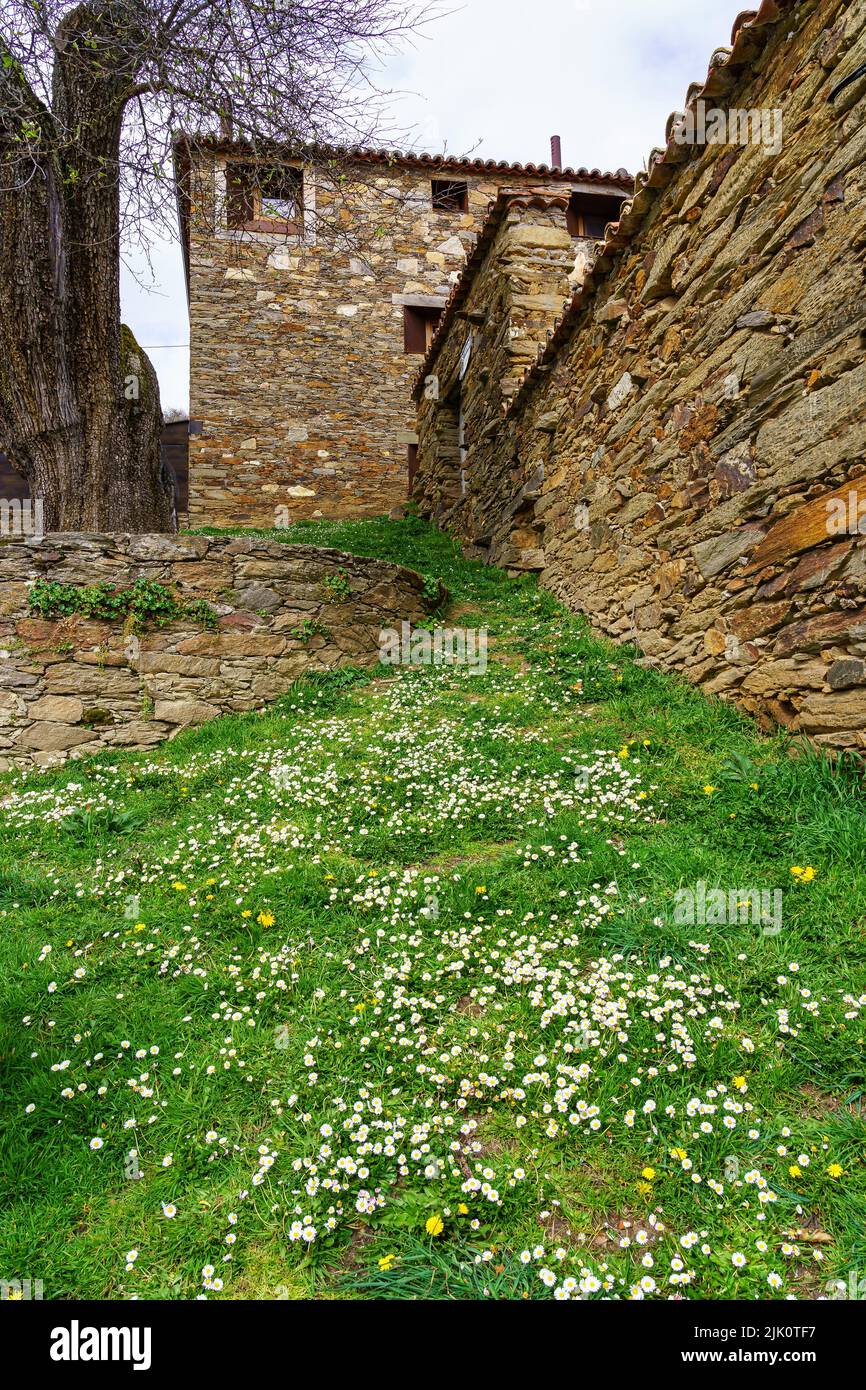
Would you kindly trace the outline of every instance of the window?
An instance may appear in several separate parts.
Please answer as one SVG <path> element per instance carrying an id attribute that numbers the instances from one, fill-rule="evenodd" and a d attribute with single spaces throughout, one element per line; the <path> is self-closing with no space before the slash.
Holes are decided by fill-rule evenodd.
<path id="1" fill-rule="evenodd" d="M 583 214 L 584 226 L 584 235 L 595 240 L 601 240 L 604 238 L 605 228 L 610 219 L 603 215 L 596 213 L 589 212 Z"/>
<path id="2" fill-rule="evenodd" d="M 300 233 L 303 211 L 303 174 L 301 169 L 293 166 L 277 166 L 245 165 L 232 162 L 227 166 L 226 177 L 227 205 L 227 223 L 230 228 L 243 230 L 295 234 Z"/>
<path id="3" fill-rule="evenodd" d="M 468 208 L 468 186 L 466 182 L 446 180 L 432 180 L 432 206 L 434 210 L 449 212 L 466 212 Z"/>
<path id="4" fill-rule="evenodd" d="M 597 196 L 575 193 L 571 198 L 567 213 L 567 225 L 570 235 L 598 241 L 603 239 L 606 225 L 618 220 L 623 199 L 606 196 Z"/>
<path id="5" fill-rule="evenodd" d="M 440 308 L 421 306 L 404 306 L 404 352 L 425 354 L 431 343 L 442 312 Z"/>

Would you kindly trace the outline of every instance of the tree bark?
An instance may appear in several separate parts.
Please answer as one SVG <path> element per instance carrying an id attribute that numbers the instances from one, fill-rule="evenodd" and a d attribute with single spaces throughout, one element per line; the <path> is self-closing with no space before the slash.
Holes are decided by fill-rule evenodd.
<path id="1" fill-rule="evenodd" d="M 0 415 L 0 445 L 29 484 L 32 499 L 42 498 L 44 529 L 60 531 L 164 531 L 176 529 L 172 492 L 160 460 L 161 409 L 155 371 L 120 320 L 120 135 L 129 82 L 120 53 L 114 67 L 100 7 L 82 5 L 67 16 L 60 29 L 50 113 L 26 91 L 32 110 L 28 123 L 29 177 L 21 181 L 21 118 L 1 114 L 15 109 L 15 102 L 0 102 Z M 15 73 L 1 70 L 0 83 L 19 81 Z M 102 44 L 95 49 L 89 41 L 96 35 Z M 14 160 L 18 177 L 9 177 Z"/>

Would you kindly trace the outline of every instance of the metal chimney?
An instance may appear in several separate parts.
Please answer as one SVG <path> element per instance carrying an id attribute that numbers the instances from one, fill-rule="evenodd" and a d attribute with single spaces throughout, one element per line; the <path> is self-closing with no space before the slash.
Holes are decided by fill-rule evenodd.
<path id="1" fill-rule="evenodd" d="M 551 163 L 553 168 L 562 169 L 562 160 L 561 139 L 559 135 L 555 135 L 551 137 Z"/>

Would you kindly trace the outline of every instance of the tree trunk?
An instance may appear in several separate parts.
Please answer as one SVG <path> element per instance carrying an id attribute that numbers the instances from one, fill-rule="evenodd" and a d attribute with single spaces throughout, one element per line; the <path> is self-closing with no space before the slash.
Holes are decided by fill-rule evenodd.
<path id="1" fill-rule="evenodd" d="M 51 113 L 33 99 L 30 170 L 22 187 L 20 117 L 4 118 L 0 104 L 0 416 L 0 446 L 29 484 L 32 499 L 42 498 L 44 529 L 60 531 L 164 531 L 176 529 L 172 493 L 160 461 L 161 411 L 156 373 L 128 330 L 121 328 L 119 286 L 120 216 L 120 132 L 129 77 L 106 61 L 106 51 L 77 41 L 92 36 L 99 19 L 84 6 L 68 15 L 55 63 Z M 9 177 L 14 158 L 18 176 Z"/>

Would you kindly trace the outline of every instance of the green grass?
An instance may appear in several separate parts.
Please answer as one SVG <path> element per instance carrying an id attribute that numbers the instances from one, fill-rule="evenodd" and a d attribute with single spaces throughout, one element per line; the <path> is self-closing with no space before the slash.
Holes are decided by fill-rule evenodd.
<path id="1" fill-rule="evenodd" d="M 600 641 L 536 585 L 463 560 L 451 540 L 411 518 L 404 522 L 306 523 L 269 535 L 399 561 L 448 586 L 460 623 L 489 630 L 489 666 L 483 675 L 459 667 L 346 670 L 303 682 L 264 713 L 219 720 L 144 755 L 109 755 L 0 782 L 3 1123 L 0 1277 L 42 1279 L 46 1298 L 181 1298 L 208 1298 L 504 1299 L 641 1296 L 661 1298 L 816 1298 L 866 1265 L 863 1082 L 866 894 L 862 768 L 756 732 L 731 706 L 706 700 L 684 682 L 641 667 L 628 650 Z M 782 892 L 781 932 L 766 935 L 760 923 L 682 923 L 676 893 L 704 881 L 710 889 Z"/>

